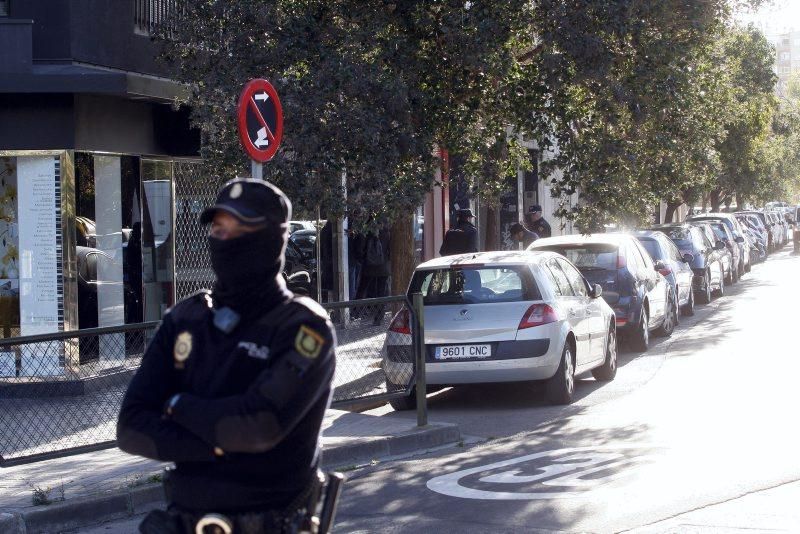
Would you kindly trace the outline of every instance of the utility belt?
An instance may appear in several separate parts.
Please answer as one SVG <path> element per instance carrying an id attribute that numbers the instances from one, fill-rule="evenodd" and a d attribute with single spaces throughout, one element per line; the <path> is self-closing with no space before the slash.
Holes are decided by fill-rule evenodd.
<path id="1" fill-rule="evenodd" d="M 148 514 L 139 526 L 139 531 L 144 534 L 327 534 L 332 527 L 344 477 L 341 473 L 333 472 L 325 474 L 318 470 L 308 486 L 287 506 L 280 510 L 255 511 L 232 514 L 224 514 L 213 512 L 196 512 L 184 510 L 171 506 L 167 511 L 157 510 Z M 168 476 L 164 486 L 169 493 Z"/>

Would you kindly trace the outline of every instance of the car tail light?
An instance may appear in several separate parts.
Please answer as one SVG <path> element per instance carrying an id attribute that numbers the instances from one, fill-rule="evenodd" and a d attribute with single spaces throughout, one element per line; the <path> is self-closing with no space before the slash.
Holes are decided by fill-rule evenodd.
<path id="1" fill-rule="evenodd" d="M 389 327 L 389 331 L 401 334 L 411 334 L 410 311 L 404 308 L 395 315 Z"/>
<path id="2" fill-rule="evenodd" d="M 525 313 L 519 325 L 518 329 L 524 329 L 543 325 L 559 321 L 560 318 L 557 312 L 550 305 L 541 303 L 543 304 L 535 304 L 529 307 Z"/>
<path id="3" fill-rule="evenodd" d="M 627 264 L 626 257 L 622 254 L 618 253 L 617 264 L 617 269 L 621 269 L 626 268 Z"/>
<path id="4" fill-rule="evenodd" d="M 671 269 L 670 269 L 666 267 L 663 268 L 658 270 L 657 272 L 666 277 L 672 273 Z"/>

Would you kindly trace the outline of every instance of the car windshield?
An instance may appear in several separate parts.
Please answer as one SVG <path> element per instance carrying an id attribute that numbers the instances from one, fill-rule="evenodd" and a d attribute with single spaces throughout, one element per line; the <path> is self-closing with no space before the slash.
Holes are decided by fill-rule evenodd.
<path id="1" fill-rule="evenodd" d="M 611 244 L 599 244 L 573 244 L 554 245 L 542 247 L 537 247 L 536 250 L 546 250 L 556 252 L 564 256 L 582 271 L 603 270 L 612 271 L 616 271 L 618 262 L 618 246 Z"/>
<path id="2" fill-rule="evenodd" d="M 441 305 L 514 302 L 525 300 L 539 300 L 541 297 L 531 275 L 526 276 L 522 267 L 455 267 L 415 272 L 409 292 L 422 292 L 425 305 Z"/>
<path id="3" fill-rule="evenodd" d="M 711 227 L 717 240 L 726 240 L 728 239 L 723 227 L 722 228 L 723 223 L 712 223 Z"/>

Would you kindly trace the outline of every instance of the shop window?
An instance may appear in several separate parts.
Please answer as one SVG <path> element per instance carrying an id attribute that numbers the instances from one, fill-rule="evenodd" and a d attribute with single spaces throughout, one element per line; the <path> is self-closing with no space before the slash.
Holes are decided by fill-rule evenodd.
<path id="1" fill-rule="evenodd" d="M 174 269 L 173 204 L 172 182 L 173 166 L 171 161 L 141 160 L 142 186 L 142 265 L 144 296 L 144 321 L 159 320 L 168 308 L 174 304 Z"/>
<path id="2" fill-rule="evenodd" d="M 75 159 L 76 215 L 76 248 L 78 288 L 78 311 L 79 329 L 143 322 L 143 306 L 142 257 L 141 251 L 142 233 L 140 165 L 139 158 L 131 156 L 114 156 L 77 153 Z"/>

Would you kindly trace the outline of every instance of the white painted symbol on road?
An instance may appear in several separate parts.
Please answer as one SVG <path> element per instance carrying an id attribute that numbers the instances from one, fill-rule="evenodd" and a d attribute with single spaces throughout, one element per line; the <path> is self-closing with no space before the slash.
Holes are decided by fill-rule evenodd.
<path id="1" fill-rule="evenodd" d="M 267 136 L 267 132 L 266 128 L 261 128 L 257 133 L 258 138 L 254 143 L 256 147 L 260 148 L 269 145 L 269 141 Z"/>
<path id="2" fill-rule="evenodd" d="M 538 500 L 572 498 L 581 496 L 585 491 L 617 479 L 629 472 L 622 468 L 633 466 L 647 459 L 647 455 L 630 455 L 619 451 L 645 448 L 640 446 L 616 446 L 575 448 L 545 451 L 464 470 L 437 477 L 428 481 L 427 486 L 432 491 L 454 497 L 487 500 Z M 526 485 L 525 490 L 535 489 L 532 484 L 540 484 L 548 491 L 505 491 L 467 487 L 460 481 L 471 476 L 528 462 L 534 463 L 535 474 L 524 475 L 522 469 L 512 469 L 470 480 L 471 485 L 483 484 Z M 565 488 L 561 491 L 552 491 L 552 488 Z"/>

